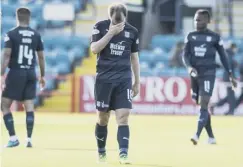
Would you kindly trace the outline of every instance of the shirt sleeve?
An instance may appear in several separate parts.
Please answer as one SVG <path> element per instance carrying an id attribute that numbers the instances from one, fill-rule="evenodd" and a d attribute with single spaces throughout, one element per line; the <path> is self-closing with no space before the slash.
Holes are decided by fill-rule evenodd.
<path id="1" fill-rule="evenodd" d="M 93 28 L 92 32 L 91 43 L 93 42 L 97 42 L 98 41 L 102 38 L 101 29 L 101 25 L 102 24 L 99 23 L 95 24 L 95 26 Z"/>
<path id="2" fill-rule="evenodd" d="M 131 53 L 134 53 L 139 51 L 139 42 L 138 31 L 136 31 L 134 39 L 132 45 L 131 49 Z"/>
<path id="3" fill-rule="evenodd" d="M 231 67 L 230 69 L 228 57 L 224 48 L 223 43 L 223 41 L 219 36 L 218 39 L 216 43 L 216 48 L 219 54 L 220 58 L 221 61 L 224 67 L 227 72 L 232 72 Z"/>
<path id="4" fill-rule="evenodd" d="M 38 35 L 38 42 L 36 51 L 43 51 L 44 49 L 43 40 L 42 40 L 40 35 Z"/>
<path id="5" fill-rule="evenodd" d="M 189 35 L 187 35 L 184 40 L 184 49 L 182 55 L 182 59 L 184 64 L 187 68 L 190 67 L 191 67 L 190 58 L 191 57 L 190 52 L 190 42 L 188 38 Z"/>
<path id="6" fill-rule="evenodd" d="M 4 48 L 12 48 L 12 40 L 9 33 L 7 33 L 4 38 Z"/>

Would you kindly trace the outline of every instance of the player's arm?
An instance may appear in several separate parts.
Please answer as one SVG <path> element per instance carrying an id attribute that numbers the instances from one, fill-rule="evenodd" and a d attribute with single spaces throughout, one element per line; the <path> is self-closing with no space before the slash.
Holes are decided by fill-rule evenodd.
<path id="1" fill-rule="evenodd" d="M 91 45 L 91 49 L 92 53 L 97 54 L 101 52 L 106 46 L 109 43 L 113 36 L 121 32 L 124 28 L 124 23 L 119 23 L 121 24 L 114 25 L 110 25 L 110 27 L 107 33 L 103 36 L 102 37 L 101 30 L 101 26 L 100 24 L 96 24 L 94 27 L 92 34 Z"/>
<path id="2" fill-rule="evenodd" d="M 223 42 L 220 38 L 216 44 L 216 48 L 219 54 L 221 62 L 223 66 L 228 73 L 232 73 L 232 69 L 230 67 L 228 57 L 225 50 L 223 46 Z"/>
<path id="3" fill-rule="evenodd" d="M 185 44 L 182 56 L 182 59 L 184 64 L 188 70 L 189 74 L 194 77 L 198 76 L 197 75 L 197 72 L 195 68 L 193 68 L 190 62 L 191 53 L 190 52 L 190 42 L 188 38 L 188 37 L 187 35 L 184 41 L 184 46 Z"/>
<path id="4" fill-rule="evenodd" d="M 42 90 L 45 86 L 45 79 L 44 81 L 45 73 L 45 62 L 44 51 L 44 47 L 42 39 L 41 41 L 41 37 L 39 34 L 38 38 L 39 38 L 37 47 L 36 51 L 37 51 L 38 60 L 40 69 L 40 75 L 41 75 L 40 79 L 40 83 L 42 87 Z"/>
<path id="5" fill-rule="evenodd" d="M 6 34 L 4 38 L 4 48 L 2 56 L 1 65 L 1 75 L 2 77 L 5 73 L 6 69 L 7 68 L 9 64 L 12 51 L 12 42 L 8 34 Z"/>
<path id="6" fill-rule="evenodd" d="M 135 81 L 133 85 L 133 97 L 134 97 L 139 93 L 140 81 L 140 70 L 139 57 L 138 53 L 139 49 L 139 45 L 138 32 L 136 32 L 136 35 L 132 44 L 131 51 L 131 65 Z"/>
<path id="7" fill-rule="evenodd" d="M 37 51 L 38 58 L 40 70 L 40 73 L 41 77 L 45 77 L 45 61 L 44 52 L 42 51 Z"/>
<path id="8" fill-rule="evenodd" d="M 223 46 L 223 40 L 219 37 L 217 42 L 216 44 L 216 48 L 219 54 L 221 62 L 226 71 L 229 73 L 230 80 L 232 83 L 233 87 L 236 87 L 237 85 L 236 81 L 233 76 L 232 71 L 232 67 L 230 67 L 229 62 L 229 60 L 225 50 Z"/>
<path id="9" fill-rule="evenodd" d="M 134 76 L 135 80 L 135 84 L 139 84 L 140 82 L 140 70 L 139 57 L 138 52 L 133 52 L 135 53 L 131 53 L 131 61 L 132 69 Z"/>
<path id="10" fill-rule="evenodd" d="M 5 73 L 6 69 L 7 68 L 10 61 L 11 54 L 12 50 L 11 48 L 4 48 L 3 55 L 2 56 L 1 71 L 1 75 L 2 77 Z"/>

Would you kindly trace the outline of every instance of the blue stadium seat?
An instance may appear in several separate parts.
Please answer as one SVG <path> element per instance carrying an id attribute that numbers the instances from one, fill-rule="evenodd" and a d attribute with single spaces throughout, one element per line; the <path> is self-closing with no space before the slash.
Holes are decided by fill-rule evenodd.
<path id="1" fill-rule="evenodd" d="M 161 48 L 166 51 L 169 52 L 176 43 L 177 42 L 183 39 L 183 37 L 182 36 L 170 35 L 155 35 L 152 39 L 151 44 L 152 48 L 156 48 L 157 47 Z"/>
<path id="2" fill-rule="evenodd" d="M 216 72 L 216 77 L 222 78 L 223 77 L 224 69 L 218 69 Z"/>
<path id="3" fill-rule="evenodd" d="M 56 61 L 57 57 L 56 54 L 51 53 L 51 52 L 46 51 L 45 56 L 46 61 L 47 65 L 51 66 L 55 66 L 57 63 L 57 59 Z"/>
<path id="4" fill-rule="evenodd" d="M 63 28 L 65 25 L 65 21 L 53 20 L 49 21 L 47 21 L 47 26 L 49 27 L 50 25 L 50 28 Z"/>
<path id="5" fill-rule="evenodd" d="M 141 76 L 154 76 L 154 73 L 152 69 L 150 68 L 141 68 L 140 70 Z"/>
<path id="6" fill-rule="evenodd" d="M 19 0 L 8 0 L 8 3 L 11 4 L 17 4 Z"/>
<path id="7" fill-rule="evenodd" d="M 154 58 L 153 61 L 157 63 L 157 62 L 168 63 L 169 58 L 168 54 L 165 54 L 161 55 L 156 55 L 152 58 Z"/>
<path id="8" fill-rule="evenodd" d="M 176 74 L 179 76 L 185 77 L 189 76 L 187 69 L 182 67 L 183 68 L 176 68 Z"/>
<path id="9" fill-rule="evenodd" d="M 176 76 L 176 69 L 166 68 L 164 68 L 164 69 L 158 72 L 157 75 L 160 76 Z"/>
<path id="10" fill-rule="evenodd" d="M 12 16 L 6 16 L 2 18 L 2 28 L 5 30 L 9 30 L 15 27 L 16 27 L 16 21 L 14 17 Z"/>
<path id="11" fill-rule="evenodd" d="M 72 44 L 71 45 L 70 38 L 67 36 L 54 36 L 50 37 L 54 40 L 55 40 L 54 47 L 57 48 L 61 48 L 66 50 L 71 48 Z"/>
<path id="12" fill-rule="evenodd" d="M 26 6 L 31 10 L 31 16 L 34 18 L 42 17 L 43 13 L 43 5 L 41 4 L 31 4 Z"/>
<path id="13" fill-rule="evenodd" d="M 142 50 L 139 54 L 140 60 L 140 62 L 144 62 L 144 61 L 148 63 L 150 67 L 152 65 L 154 58 L 154 54 L 150 51 L 146 50 Z"/>
<path id="14" fill-rule="evenodd" d="M 89 45 L 89 38 L 80 36 L 71 36 L 71 41 L 70 41 L 74 47 L 88 47 Z"/>
<path id="15" fill-rule="evenodd" d="M 77 0 L 73 1 L 73 2 L 75 9 L 75 13 L 76 13 L 80 12 L 82 4 L 80 3 L 83 3 L 79 0 Z"/>
<path id="16" fill-rule="evenodd" d="M 55 39 L 51 38 L 53 37 L 47 36 L 45 36 L 42 38 L 44 43 L 44 47 L 51 50 L 54 49 Z"/>
<path id="17" fill-rule="evenodd" d="M 3 2 L 2 6 L 1 10 L 2 8 L 2 15 L 3 17 L 7 16 L 11 16 L 11 17 L 15 16 L 16 8 L 16 6 L 12 4 L 4 4 Z"/>
<path id="18" fill-rule="evenodd" d="M 81 58 L 85 56 L 85 53 L 84 48 L 76 47 L 72 48 L 70 51 L 69 49 L 68 56 L 71 62 L 75 60 L 76 59 Z"/>
<path id="19" fill-rule="evenodd" d="M 71 64 L 70 60 L 68 56 L 68 52 L 66 50 L 62 49 L 58 49 L 54 50 L 57 52 L 57 66 L 56 66 L 58 70 L 58 73 L 61 74 L 66 74 L 70 73 L 71 69 Z"/>

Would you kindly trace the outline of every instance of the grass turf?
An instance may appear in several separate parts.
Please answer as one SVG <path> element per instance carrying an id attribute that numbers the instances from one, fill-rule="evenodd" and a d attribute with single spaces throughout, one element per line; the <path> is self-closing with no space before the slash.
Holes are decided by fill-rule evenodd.
<path id="1" fill-rule="evenodd" d="M 131 133 L 129 157 L 132 163 L 131 167 L 243 167 L 243 117 L 213 117 L 212 120 L 214 132 L 218 143 L 217 145 L 208 145 L 206 132 L 204 131 L 197 146 L 193 146 L 189 140 L 196 130 L 197 120 L 197 116 L 166 116 L 132 115 L 130 119 Z M 97 164 L 96 141 L 94 135 L 94 130 L 96 118 L 96 114 L 80 114 L 36 113 L 36 123 L 33 136 L 33 142 L 34 148 L 30 149 L 25 148 L 25 138 L 26 134 L 25 121 L 25 113 L 14 113 L 16 131 L 21 143 L 20 147 L 8 149 L 1 149 L 1 167 L 94 167 L 101 166 L 112 167 L 121 166 L 118 162 L 118 153 L 116 137 L 117 126 L 113 115 L 110 119 L 107 146 L 108 164 Z M 8 136 L 2 121 L 1 123 L 2 129 L 1 141 L 2 146 L 8 142 Z"/>

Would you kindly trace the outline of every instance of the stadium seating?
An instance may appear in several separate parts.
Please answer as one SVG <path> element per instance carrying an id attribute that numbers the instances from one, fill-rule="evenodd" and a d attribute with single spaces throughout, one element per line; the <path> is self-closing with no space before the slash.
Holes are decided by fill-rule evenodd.
<path id="1" fill-rule="evenodd" d="M 54 35 L 44 34 L 43 39 L 44 43 L 47 71 L 46 73 L 50 76 L 47 81 L 45 91 L 51 91 L 55 89 L 57 83 L 56 78 L 60 75 L 64 75 L 69 74 L 72 72 L 75 65 L 80 63 L 85 56 L 87 56 L 87 51 L 89 47 L 89 38 L 84 36 L 70 35 L 60 34 L 62 35 Z M 170 52 L 175 45 L 179 41 L 183 41 L 184 36 L 172 35 L 155 35 L 152 39 L 150 45 L 149 50 L 140 50 L 140 57 L 141 75 L 146 76 L 189 76 L 185 68 L 170 68 L 169 65 Z M 25 6 L 30 8 L 32 12 L 32 16 L 31 27 L 35 29 L 40 30 L 47 27 L 54 28 L 63 28 L 67 25 L 65 21 L 45 21 L 43 18 L 43 5 L 48 2 L 49 3 L 54 0 L 44 0 L 43 3 L 38 4 L 34 3 L 30 3 Z M 15 16 L 15 12 L 18 5 L 19 0 L 9 0 L 8 3 L 2 3 L 2 27 L 1 31 L 2 33 L 1 40 L 3 41 L 3 36 L 10 29 L 16 26 Z M 238 45 L 239 49 L 239 53 L 235 57 L 236 61 L 238 62 L 242 61 L 243 47 L 243 38 L 226 38 L 223 40 L 230 40 L 234 42 Z M 55 3 L 69 2 L 73 2 L 75 9 L 76 13 L 80 12 L 85 6 L 84 2 L 80 0 L 55 0 Z M 217 76 L 222 76 L 223 70 L 217 70 Z M 42 99 L 39 95 L 35 102 L 39 104 Z M 3 42 L 2 43 L 1 47 L 3 47 Z"/>

